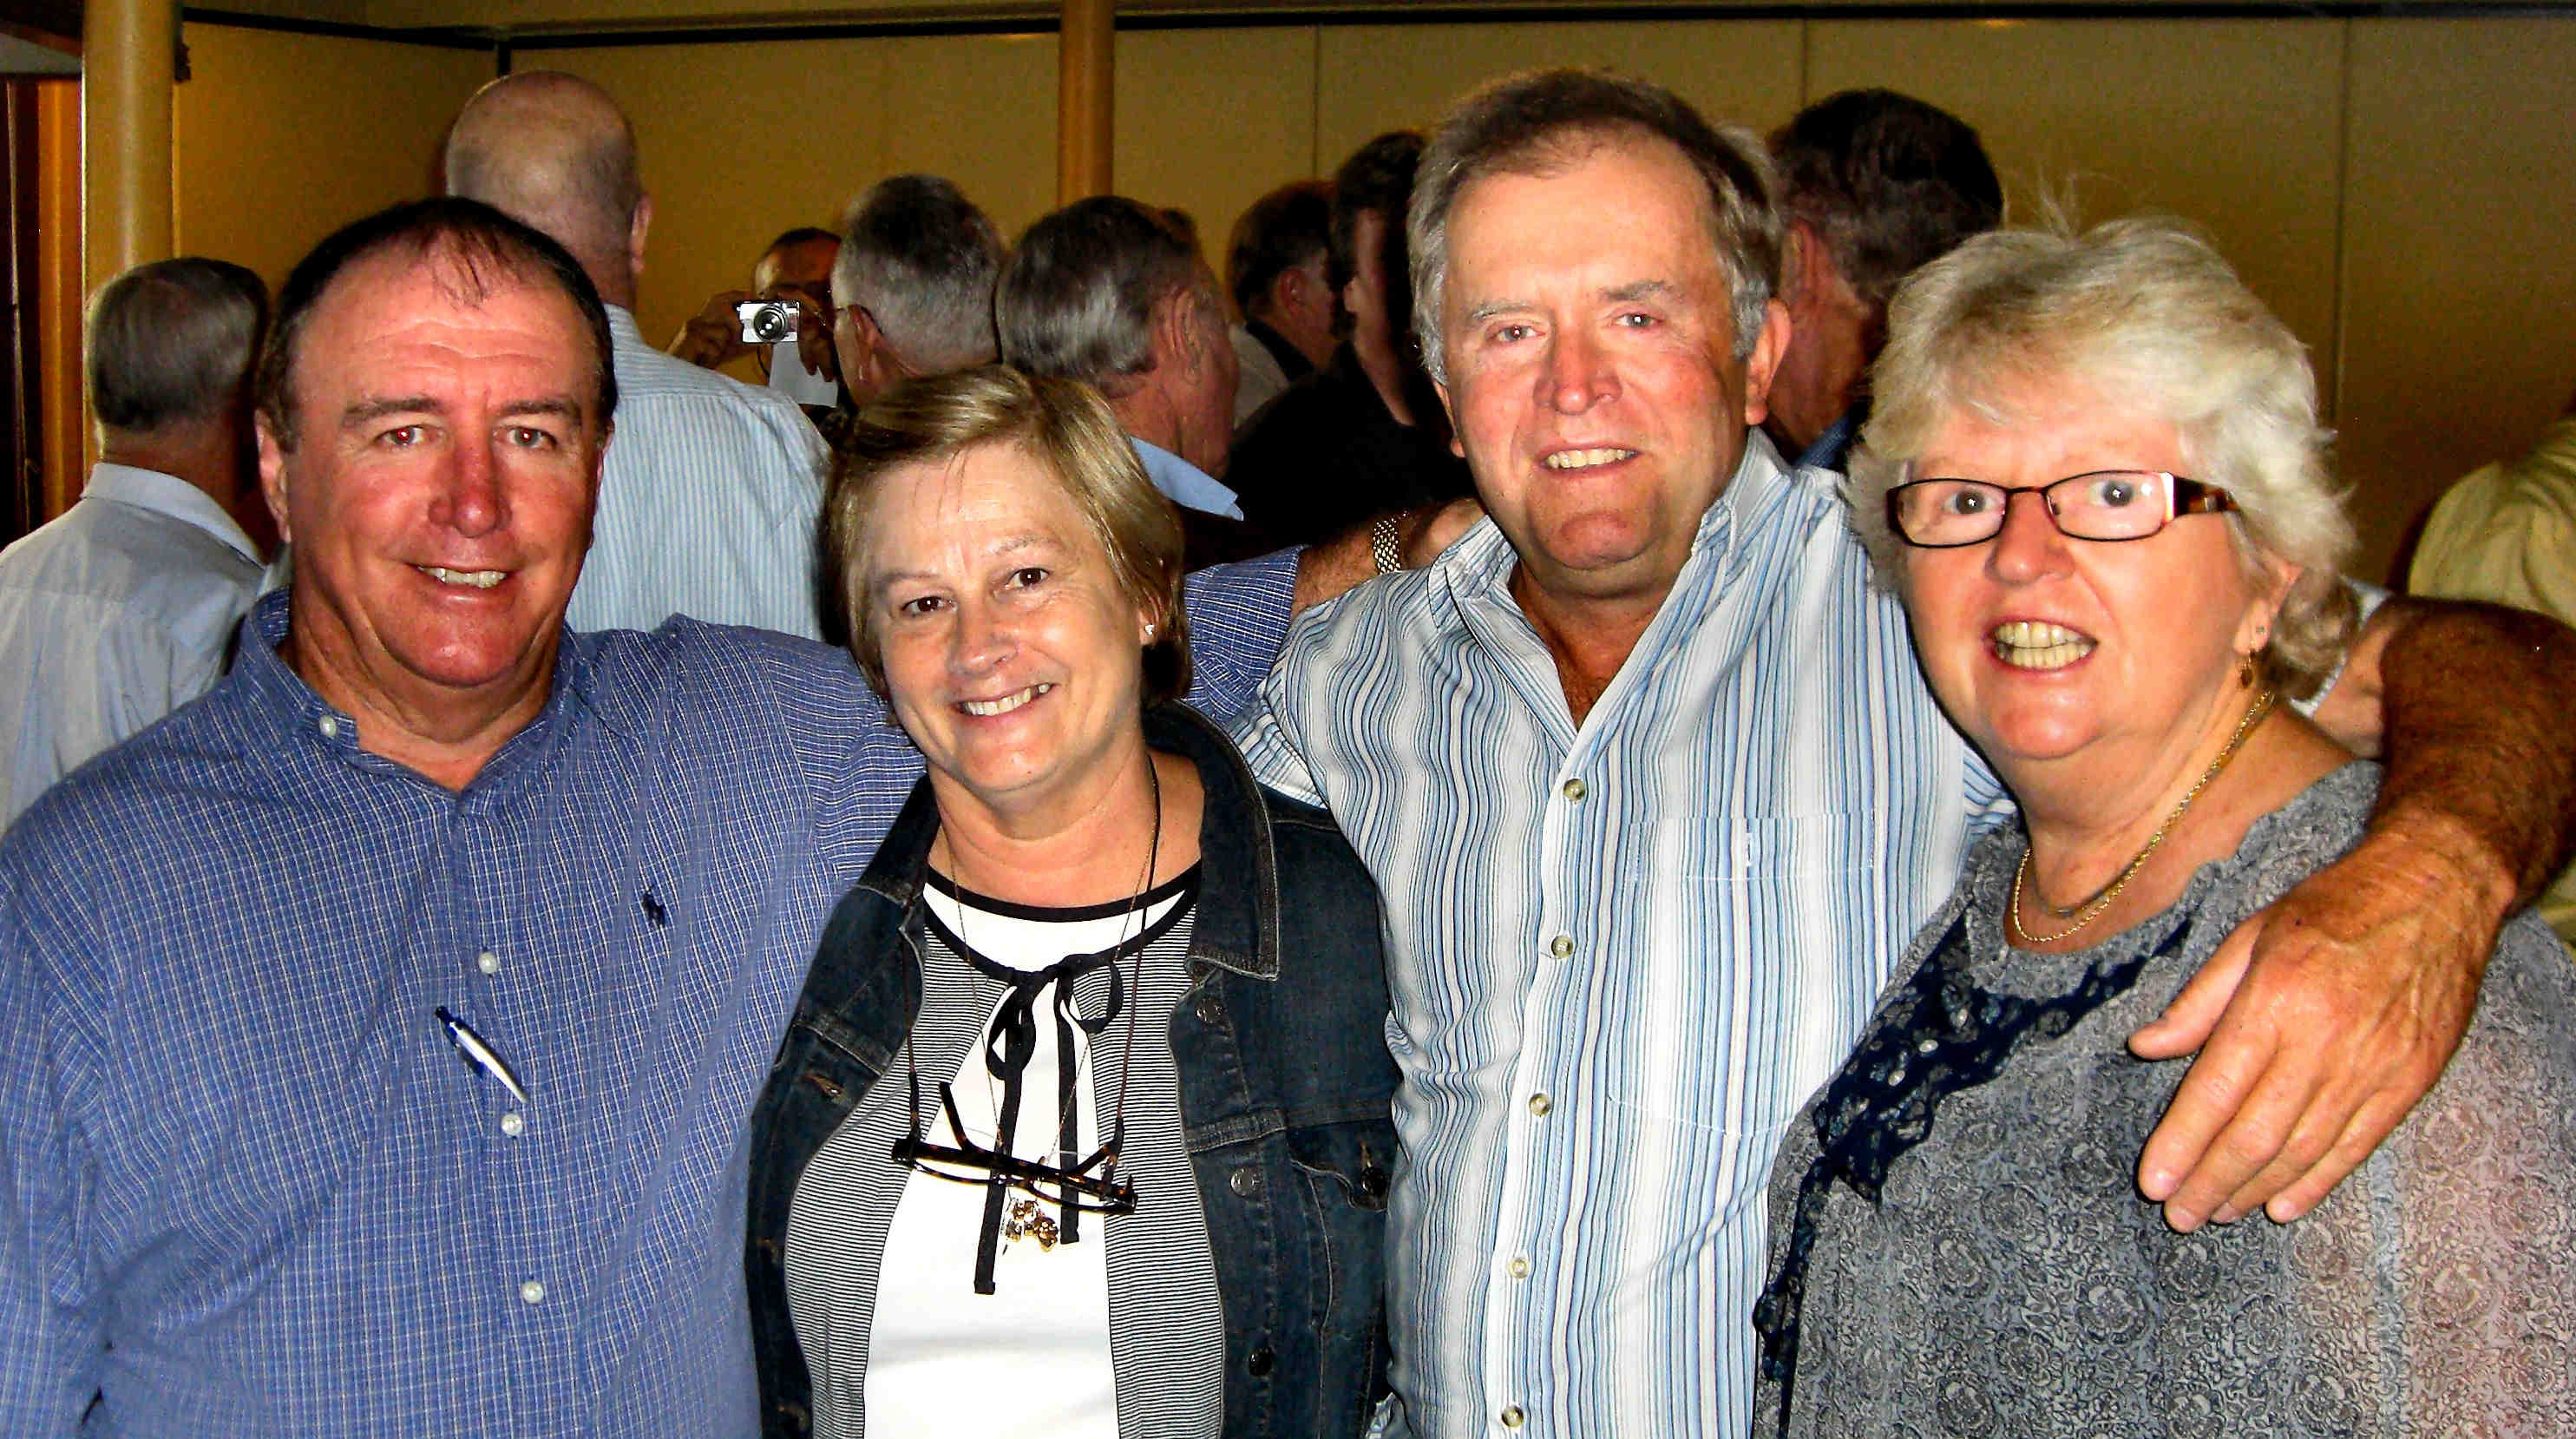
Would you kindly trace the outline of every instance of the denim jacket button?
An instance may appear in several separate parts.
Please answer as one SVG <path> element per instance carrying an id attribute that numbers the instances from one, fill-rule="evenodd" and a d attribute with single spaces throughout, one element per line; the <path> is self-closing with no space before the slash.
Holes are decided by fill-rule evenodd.
<path id="1" fill-rule="evenodd" d="M 1273 1352 L 1267 1345 L 1253 1350 L 1247 1360 L 1247 1372 L 1255 1378 L 1267 1377 L 1274 1369 L 1275 1357 Z"/>
<path id="2" fill-rule="evenodd" d="M 1202 1024 L 1213 1025 L 1221 1023 L 1224 1018 L 1223 1002 L 1213 994 L 1204 994 L 1195 1001 L 1193 1008 L 1196 1017 Z"/>
<path id="3" fill-rule="evenodd" d="M 1247 1166 L 1233 1171 L 1229 1178 L 1229 1187 L 1237 1197 L 1251 1198 L 1261 1194 L 1263 1187 L 1263 1177 L 1258 1169 Z"/>

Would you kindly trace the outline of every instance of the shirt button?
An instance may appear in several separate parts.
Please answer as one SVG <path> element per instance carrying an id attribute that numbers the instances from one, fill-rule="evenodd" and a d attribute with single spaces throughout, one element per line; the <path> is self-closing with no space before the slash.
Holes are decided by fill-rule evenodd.
<path id="1" fill-rule="evenodd" d="M 1531 1268 L 1529 1260 L 1524 1256 L 1515 1256 L 1508 1264 L 1507 1269 L 1510 1276 L 1515 1279 L 1526 1279 L 1529 1275 Z"/>
<path id="2" fill-rule="evenodd" d="M 1543 1092 L 1532 1094 L 1527 1102 L 1528 1111 L 1534 1116 L 1543 1117 L 1550 1112 L 1552 1105 L 1550 1097 Z"/>
<path id="3" fill-rule="evenodd" d="M 1579 802 L 1587 796 L 1588 789 L 1584 781 L 1579 778 L 1570 778 L 1562 785 L 1561 792 L 1568 801 Z"/>
<path id="4" fill-rule="evenodd" d="M 506 1112 L 499 1121 L 499 1129 L 504 1136 L 513 1138 L 518 1137 L 524 1132 L 525 1122 L 520 1112 Z"/>
<path id="5" fill-rule="evenodd" d="M 1511 1405 L 1502 1409 L 1498 1416 L 1499 1421 L 1505 1429 L 1517 1429 L 1523 1426 L 1526 1416 L 1521 1406 Z"/>
<path id="6" fill-rule="evenodd" d="M 1229 1177 L 1229 1189 L 1239 1197 L 1250 1198 L 1262 1193 L 1263 1179 L 1259 1170 L 1248 1166 L 1234 1170 Z"/>
<path id="7" fill-rule="evenodd" d="M 479 954 L 476 961 L 479 971 L 486 976 L 497 974 L 503 965 L 497 953 L 486 951 Z"/>
<path id="8" fill-rule="evenodd" d="M 325 740 L 337 739 L 339 731 L 339 722 L 335 715 L 325 714 L 318 720 L 318 731 Z"/>
<path id="9" fill-rule="evenodd" d="M 545 1296 L 545 1288 L 541 1282 L 534 1280 L 527 1280 L 519 1286 L 519 1296 L 527 1305 L 536 1305 L 542 1302 Z"/>
<path id="10" fill-rule="evenodd" d="M 1571 956 L 1575 944 L 1569 935 L 1559 934 L 1552 939 L 1549 946 L 1549 952 L 1555 957 L 1561 959 Z"/>

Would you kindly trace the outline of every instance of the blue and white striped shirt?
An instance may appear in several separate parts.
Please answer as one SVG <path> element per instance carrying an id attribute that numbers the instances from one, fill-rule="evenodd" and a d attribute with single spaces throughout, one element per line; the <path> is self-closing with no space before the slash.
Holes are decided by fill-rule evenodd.
<path id="1" fill-rule="evenodd" d="M 1263 781 L 1328 804 L 1382 888 L 1394 1009 L 1387 1034 L 1404 1079 L 1395 1114 L 1406 1152 L 1389 1215 L 1394 1382 L 1415 1434 L 1591 1436 L 1744 1433 L 1753 1386 L 1750 1313 L 1764 1277 L 1766 1176 L 1782 1129 L 1844 1057 L 1903 944 L 1950 891 L 1971 825 L 2002 793 L 1923 688 L 1897 602 L 1873 589 L 1829 472 L 1788 472 L 1758 432 L 1655 619 L 1582 725 L 1572 723 L 1550 655 L 1507 591 L 1515 552 L 1488 521 L 1427 569 L 1372 582 L 1299 622 L 1244 743 Z"/>
<path id="2" fill-rule="evenodd" d="M 826 449 L 815 427 L 783 392 L 751 387 L 667 355 L 645 343 L 629 311 L 609 305 L 613 365 L 620 391 L 614 434 L 605 457 L 592 544 L 565 619 L 574 630 L 653 629 L 674 613 L 718 624 L 748 625 L 815 639 L 819 635 L 818 532 Z"/>

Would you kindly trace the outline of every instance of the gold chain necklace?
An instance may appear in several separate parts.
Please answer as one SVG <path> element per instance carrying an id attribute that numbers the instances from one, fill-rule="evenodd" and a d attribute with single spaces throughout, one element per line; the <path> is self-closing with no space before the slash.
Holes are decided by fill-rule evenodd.
<path id="1" fill-rule="evenodd" d="M 2258 694 L 2222 750 L 2140 849 L 2108 884 L 2084 901 L 2061 909 L 2048 903 L 2043 896 L 2038 898 L 2038 907 L 2060 919 L 2079 915 L 2069 927 L 2051 934 L 2033 934 L 2020 919 L 2024 882 L 2030 870 L 2032 850 L 2027 846 L 2014 874 L 2007 922 L 2023 946 L 2054 943 L 2080 933 L 2104 912 L 2143 867 L 2199 796 L 2227 766 L 2249 733 L 2272 709 L 2277 693 L 2268 687 Z"/>

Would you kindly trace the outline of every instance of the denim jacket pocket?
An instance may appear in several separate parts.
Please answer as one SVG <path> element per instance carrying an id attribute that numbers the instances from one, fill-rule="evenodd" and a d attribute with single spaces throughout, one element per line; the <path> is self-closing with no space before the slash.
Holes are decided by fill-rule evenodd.
<path id="1" fill-rule="evenodd" d="M 1391 1119 L 1374 1118 L 1293 1126 L 1287 1132 L 1288 1150 L 1318 1249 L 1315 1257 L 1326 1279 L 1324 1300 L 1319 1316 L 1322 1332 L 1335 1335 L 1368 1334 L 1380 1321 L 1383 1294 L 1385 1216 L 1396 1142 Z"/>

